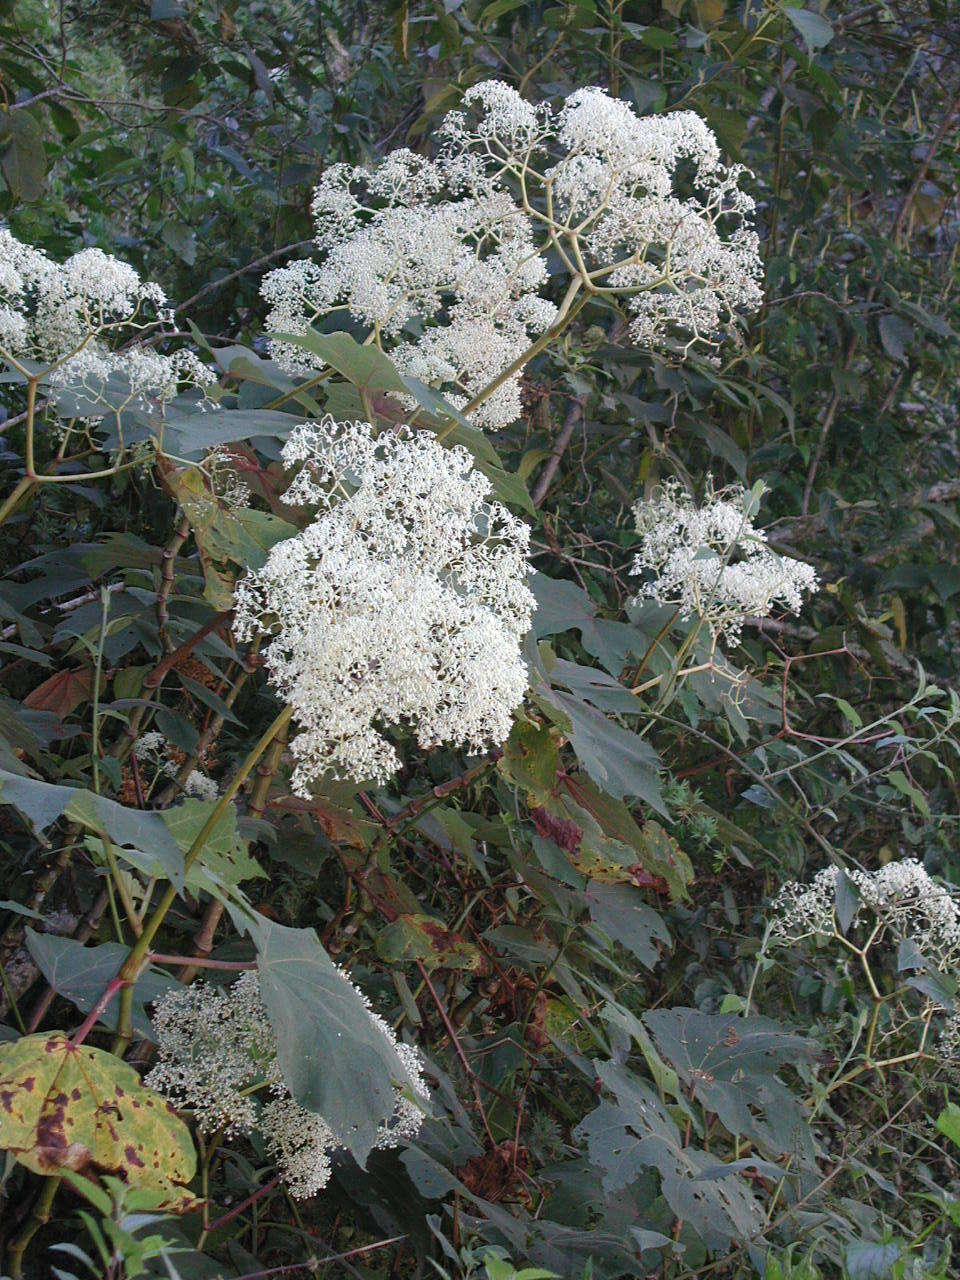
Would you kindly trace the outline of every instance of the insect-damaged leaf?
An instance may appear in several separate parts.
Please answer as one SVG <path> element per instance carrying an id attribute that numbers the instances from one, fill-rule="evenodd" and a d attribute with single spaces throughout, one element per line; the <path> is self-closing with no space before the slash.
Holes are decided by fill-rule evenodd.
<path id="1" fill-rule="evenodd" d="M 129 1184 L 160 1193 L 165 1209 L 189 1208 L 194 1199 L 185 1188 L 195 1173 L 196 1157 L 189 1131 L 165 1099 L 143 1086 L 135 1070 L 114 1055 L 86 1045 L 74 1046 L 63 1032 L 34 1034 L 0 1046 L 0 1147 L 9 1150 L 18 1161 L 38 1174 L 50 1175 L 64 1169 L 121 1175 Z"/>
<path id="2" fill-rule="evenodd" d="M 604 1190 L 610 1193 L 631 1185 L 648 1167 L 658 1170 L 663 1195 L 675 1215 L 687 1222 L 710 1249 L 723 1249 L 733 1240 L 747 1241 L 764 1226 L 761 1207 L 748 1182 L 737 1171 L 726 1176 L 713 1156 L 692 1144 L 686 1144 L 670 1112 L 651 1088 L 621 1065 L 613 1063 L 596 1063 L 599 1080 L 616 1096 L 616 1102 L 606 1100 L 581 1123 L 575 1134 L 586 1141 L 591 1162 L 602 1170 Z"/>
<path id="3" fill-rule="evenodd" d="M 688 1008 L 649 1011 L 643 1018 L 664 1057 L 671 1062 L 694 1097 L 735 1135 L 749 1138 L 764 1152 L 790 1155 L 801 1165 L 812 1160 L 813 1149 L 803 1107 L 777 1075 L 781 1067 L 811 1058 L 815 1050 L 805 1038 L 785 1031 L 774 1021 L 760 1017 L 745 1018 L 731 1014 L 710 1014 Z"/>

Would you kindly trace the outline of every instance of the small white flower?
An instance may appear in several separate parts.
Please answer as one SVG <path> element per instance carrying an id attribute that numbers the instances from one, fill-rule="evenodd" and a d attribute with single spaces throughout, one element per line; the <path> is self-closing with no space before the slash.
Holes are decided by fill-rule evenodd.
<path id="1" fill-rule="evenodd" d="M 780 556 L 767 546 L 765 533 L 755 525 L 756 503 L 750 492 L 739 485 L 715 492 L 709 476 L 704 500 L 699 506 L 677 481 L 668 481 L 652 499 L 638 501 L 633 510 L 641 543 L 631 573 L 652 575 L 642 587 L 639 595 L 678 609 L 682 617 L 700 617 L 715 638 L 736 644 L 746 617 L 766 617 L 776 606 L 798 614 L 804 594 L 817 590 L 818 578 L 811 565 Z"/>
<path id="2" fill-rule="evenodd" d="M 897 944 L 909 941 L 920 955 L 941 972 L 952 973 L 960 966 L 960 902 L 952 888 L 932 879 L 921 863 L 913 858 L 887 864 L 872 873 L 853 869 L 845 874 L 857 891 L 857 907 L 849 928 L 876 928 L 875 944 L 887 938 Z M 836 900 L 841 874 L 836 867 L 822 869 L 808 886 L 793 881 L 783 886 L 773 905 L 771 936 L 778 941 L 796 941 L 816 935 L 830 935 L 836 928 Z"/>
<path id="3" fill-rule="evenodd" d="M 467 185 L 518 185 L 538 224 L 544 219 L 544 209 L 533 202 L 545 198 L 538 174 L 549 184 L 552 229 L 549 241 L 568 266 L 590 274 L 594 285 L 622 294 L 634 318 L 631 334 L 640 345 L 659 345 L 674 329 L 686 335 L 688 347 L 696 343 L 714 345 L 740 313 L 754 310 L 762 302 L 759 239 L 747 224 L 755 203 L 740 185 L 747 170 L 723 165 L 715 136 L 701 118 L 689 110 L 639 118 L 630 105 L 593 86 L 573 92 L 555 114 L 544 104 L 533 108 L 511 86 L 493 81 L 476 86 L 464 96 L 464 109 L 450 114 L 440 129 L 446 145 L 442 160 Z"/>
<path id="4" fill-rule="evenodd" d="M 263 1079 L 272 1085 L 277 1080 L 275 1037 L 263 1008 L 257 976 L 253 971 L 244 973 L 230 988 L 218 988 L 201 981 L 171 990 L 156 1002 L 152 1019 L 159 1058 L 144 1082 L 165 1095 L 175 1106 L 192 1110 L 199 1129 L 208 1134 L 223 1128 L 227 1135 L 249 1133 L 256 1122 L 257 1109 L 250 1085 Z"/>
<path id="5" fill-rule="evenodd" d="M 296 793 L 309 796 L 312 782 L 325 772 L 342 779 L 387 779 L 400 763 L 386 729 L 409 725 L 424 749 L 444 743 L 476 750 L 505 741 L 528 684 L 520 641 L 529 627 L 534 601 L 526 583 L 529 529 L 490 496 L 490 485 L 463 448 L 445 449 L 432 433 L 405 429 L 377 436 L 369 423 L 337 424 L 329 418 L 296 428 L 282 452 L 286 466 L 301 465 L 284 501 L 316 508 L 316 518 L 302 533 L 273 547 L 263 568 L 248 574 L 236 588 L 235 628 L 238 639 L 264 633 L 272 637 L 263 652 L 270 677 L 293 708 L 301 730 L 290 747 L 298 762 L 291 781 Z"/>
<path id="6" fill-rule="evenodd" d="M 95 403 L 106 399 L 108 384 L 112 409 L 172 399 L 183 384 L 208 389 L 214 376 L 191 351 L 164 355 L 147 346 L 132 346 L 124 351 L 111 351 L 109 342 L 136 330 L 155 317 L 162 320 L 166 314 L 164 293 L 158 284 L 142 281 L 134 268 L 96 248 L 86 248 L 57 264 L 43 252 L 18 241 L 6 228 L 0 228 L 0 360 L 28 361 L 47 374 L 52 385 L 80 392 Z"/>
<path id="7" fill-rule="evenodd" d="M 166 737 L 160 732 L 155 730 L 150 730 L 141 735 L 136 741 L 133 748 L 133 753 L 138 760 L 143 760 L 163 753 L 168 745 Z"/>
<path id="8" fill-rule="evenodd" d="M 186 795 L 209 801 L 215 800 L 220 796 L 219 788 L 216 782 L 197 770 L 192 770 L 183 783 L 183 790 Z"/>
<path id="9" fill-rule="evenodd" d="M 661 345 L 675 332 L 693 344 L 713 345 L 735 325 L 736 317 L 759 306 L 762 273 L 757 236 L 747 224 L 755 206 L 741 185 L 746 170 L 722 165 L 716 137 L 692 111 L 643 118 L 598 87 L 577 90 L 555 113 L 547 103 L 530 104 L 506 83 L 491 80 L 472 87 L 440 127 L 441 152 L 433 161 L 403 149 L 391 153 L 372 171 L 337 164 L 325 172 L 312 205 L 323 263 L 297 262 L 270 273 L 262 283 L 274 356 L 288 371 L 314 373 L 324 362 L 281 337 L 302 334 L 337 309 L 369 329 L 368 338 L 390 354 L 398 368 L 441 389 L 457 408 L 465 406 L 516 362 L 558 317 L 558 309 L 540 295 L 549 269 L 579 277 L 586 288 L 620 298 L 633 319 L 631 334 L 640 345 Z M 476 424 L 494 429 L 515 420 L 520 411 L 518 372 L 476 409 Z"/>
<path id="10" fill-rule="evenodd" d="M 341 1145 L 325 1118 L 302 1107 L 292 1096 L 283 1079 L 277 1059 L 277 1040 L 264 1008 L 257 973 L 248 970 L 229 988 L 215 988 L 201 981 L 169 991 L 156 1002 L 152 1019 L 159 1058 L 144 1082 L 166 1096 L 177 1107 L 192 1110 L 198 1128 L 207 1135 L 223 1129 L 227 1137 L 259 1129 L 292 1194 L 299 1199 L 312 1196 L 325 1186 L 332 1172 L 331 1155 Z M 373 1024 L 398 1056 L 405 1078 L 394 1083 L 394 1115 L 378 1130 L 377 1148 L 395 1147 L 418 1134 L 425 1113 L 416 1100 L 426 1103 L 429 1098 L 419 1052 L 397 1040 L 389 1025 L 369 1008 L 369 1002 L 359 993 Z M 258 1107 L 256 1094 L 267 1089 L 270 1099 Z"/>

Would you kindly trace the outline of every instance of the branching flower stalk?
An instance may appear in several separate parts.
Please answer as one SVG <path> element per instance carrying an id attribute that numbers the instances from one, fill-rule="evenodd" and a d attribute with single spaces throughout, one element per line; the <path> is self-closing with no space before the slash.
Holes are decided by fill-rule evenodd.
<path id="1" fill-rule="evenodd" d="M 637 345 L 688 352 L 694 345 L 713 349 L 761 299 L 759 241 L 748 225 L 754 202 L 740 187 L 744 169 L 723 166 L 715 137 L 692 111 L 643 118 L 598 87 L 577 90 L 555 112 L 545 103 L 531 105 L 511 86 L 495 80 L 473 86 L 440 126 L 435 160 L 395 150 L 373 171 L 336 164 L 325 173 L 313 199 L 317 244 L 326 256 L 321 265 L 305 259 L 269 273 L 263 284 L 274 356 L 287 370 L 316 375 L 324 360 L 284 337 L 302 335 L 331 315 L 344 312 L 403 373 L 443 390 L 449 402 L 480 426 L 496 430 L 520 415 L 518 376 L 522 368 L 559 337 L 591 299 L 601 299 L 621 312 Z M 550 251 L 559 259 L 567 285 L 559 306 L 542 296 Z"/>
<path id="2" fill-rule="evenodd" d="M 917 860 L 908 859 L 886 865 L 872 873 L 825 868 L 808 885 L 792 882 L 783 887 L 773 905 L 773 913 L 763 947 L 796 944 L 818 939 L 830 941 L 855 959 L 865 981 L 871 1004 L 861 1061 L 849 1071 L 841 1071 L 829 1086 L 831 1092 L 866 1072 L 921 1060 L 926 1056 L 930 1032 L 936 1016 L 944 1017 L 941 1045 L 952 1071 L 960 1066 L 950 1028 L 959 1014 L 948 988 L 960 962 L 960 903 L 950 888 L 933 880 Z M 878 1043 L 902 1037 L 919 1021 L 919 1031 L 913 1048 L 898 1052 L 877 1052 Z M 888 991 L 878 976 L 877 960 L 890 968 Z"/>
<path id="3" fill-rule="evenodd" d="M 25 496 L 37 486 L 83 482 L 111 477 L 136 464 L 125 460 L 123 413 L 130 408 L 160 409 L 176 395 L 181 385 L 190 384 L 206 392 L 214 377 L 191 351 L 163 355 L 141 344 L 117 352 L 110 344 L 149 325 L 151 313 L 163 320 L 169 313 L 161 287 L 141 280 L 135 269 L 98 249 L 83 249 L 59 264 L 0 227 L 0 362 L 22 378 L 26 388 L 24 474 L 0 507 L 0 524 L 16 510 Z M 84 460 L 95 447 L 66 458 L 66 443 L 77 420 L 90 424 L 108 415 L 114 419 L 118 437 L 115 461 L 106 467 L 80 474 L 56 474 L 56 466 Z M 52 407 L 68 420 L 53 472 L 39 472 L 35 461 L 39 386 L 48 390 Z"/>

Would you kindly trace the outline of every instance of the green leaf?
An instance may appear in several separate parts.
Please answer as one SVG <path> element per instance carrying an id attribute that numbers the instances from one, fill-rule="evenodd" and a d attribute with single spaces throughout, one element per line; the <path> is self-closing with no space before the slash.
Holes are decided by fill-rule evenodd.
<path id="1" fill-rule="evenodd" d="M 925 817 L 930 818 L 931 812 L 925 796 L 907 777 L 903 771 L 898 769 L 890 772 L 887 776 L 887 781 L 898 791 L 912 802 Z"/>
<path id="2" fill-rule="evenodd" d="M 555 784 L 559 765 L 559 754 L 556 731 L 528 720 L 516 720 L 497 768 L 508 781 L 525 789 L 534 804 L 542 804 L 551 793 Z"/>
<path id="3" fill-rule="evenodd" d="M 887 1243 L 859 1242 L 847 1246 L 845 1258 L 847 1274 L 850 1280 L 883 1280 L 891 1274 L 892 1269 L 904 1252 L 906 1246 L 902 1243 L 892 1242 Z"/>
<path id="4" fill-rule="evenodd" d="M 833 26 L 827 18 L 820 14 L 807 9 L 784 5 L 782 11 L 803 39 L 809 53 L 813 54 L 830 43 L 834 36 Z"/>
<path id="5" fill-rule="evenodd" d="M 422 914 L 401 915 L 378 934 L 376 944 L 377 954 L 388 963 L 420 960 L 430 970 L 437 968 L 461 970 L 475 970 L 480 964 L 480 954 L 477 948 L 465 938 L 446 927 L 441 920 Z"/>
<path id="6" fill-rule="evenodd" d="M 46 165 L 42 128 L 29 110 L 20 109 L 7 115 L 6 145 L 0 158 L 0 170 L 13 198 L 29 203 L 38 200 L 42 192 L 46 173 Z"/>
<path id="7" fill-rule="evenodd" d="M 196 234 L 194 230 L 182 222 L 170 220 L 164 222 L 162 237 L 165 243 L 186 265 L 191 266 L 195 264 L 197 252 Z"/>
<path id="8" fill-rule="evenodd" d="M 586 1141 L 590 1161 L 603 1170 L 603 1187 L 609 1194 L 630 1186 L 648 1167 L 659 1172 L 662 1194 L 675 1215 L 693 1228 L 709 1250 L 723 1250 L 733 1241 L 747 1241 L 763 1222 L 761 1207 L 745 1179 L 737 1173 L 718 1177 L 716 1158 L 685 1141 L 669 1111 L 649 1087 L 624 1067 L 613 1063 L 597 1063 L 595 1068 L 603 1085 L 614 1093 L 617 1102 L 605 1101 L 578 1126 L 574 1135 Z"/>
<path id="9" fill-rule="evenodd" d="M 552 715 L 556 722 L 569 725 L 570 741 L 576 755 L 591 778 L 616 800 L 628 796 L 642 800 L 660 814 L 667 816 L 659 776 L 660 766 L 659 759 L 651 747 L 636 734 L 617 725 L 600 712 L 572 695 L 540 685 L 534 689 L 534 696 L 548 712 L 560 712 L 559 717 Z"/>
<path id="10" fill-rule="evenodd" d="M 504 15 L 512 12 L 524 5 L 527 0 L 492 0 L 481 11 L 479 19 L 479 26 L 483 27 Z"/>
<path id="11" fill-rule="evenodd" d="M 0 900 L 0 910 L 7 910 L 22 916 L 42 922 L 45 918 L 43 914 L 16 902 L 11 900 Z"/>
<path id="12" fill-rule="evenodd" d="M 204 872 L 212 873 L 221 884 L 235 886 L 248 879 L 265 877 L 266 873 L 248 853 L 248 844 L 238 835 L 236 807 L 229 804 L 206 840 L 200 858 L 193 865 L 187 877 L 188 883 L 196 883 L 204 888 Z M 175 806 L 161 812 L 160 816 L 184 855 L 190 848 L 216 807 L 217 801 L 190 797 Z"/>
<path id="13" fill-rule="evenodd" d="M 296 346 L 318 357 L 350 381 L 354 386 L 368 394 L 379 392 L 405 392 L 407 388 L 399 373 L 386 355 L 373 345 L 362 346 L 350 335 L 344 332 L 320 334 L 310 330 L 304 335 L 282 334 L 272 335 L 279 341 Z"/>
<path id="14" fill-rule="evenodd" d="M 313 929 L 295 929 L 257 916 L 253 935 L 259 958 L 259 973 L 264 1004 L 277 1037 L 279 1063 L 288 1086 L 300 1105 L 323 1116 L 338 1138 L 362 1164 L 376 1141 L 378 1130 L 395 1109 L 392 1081 L 404 1086 L 409 1080 L 395 1049 L 374 1023 L 361 996 L 325 953 Z"/>
<path id="15" fill-rule="evenodd" d="M 179 458 L 188 459 L 200 458 L 211 449 L 223 444 L 235 443 L 258 437 L 267 437 L 283 440 L 303 419 L 296 415 L 278 410 L 234 409 L 220 408 L 205 412 L 195 405 L 188 406 L 178 403 L 166 407 L 163 419 L 153 422 L 153 434 L 159 435 L 162 427 L 162 439 L 165 451 Z"/>
<path id="16" fill-rule="evenodd" d="M 776 1022 L 760 1017 L 743 1018 L 732 1014 L 708 1014 L 692 1008 L 648 1011 L 643 1018 L 664 1058 L 675 1067 L 691 1096 L 716 1115 L 730 1133 L 751 1139 L 762 1151 L 791 1154 L 800 1165 L 813 1163 L 813 1149 L 803 1107 L 776 1075 L 782 1066 L 812 1059 L 816 1048 L 803 1038 L 783 1030 Z"/>
<path id="17" fill-rule="evenodd" d="M 114 942 L 88 948 L 76 940 L 38 932 L 28 928 L 25 934 L 27 949 L 49 984 L 60 995 L 74 1004 L 84 1013 L 89 1012 L 111 979 L 115 978 L 129 953 L 129 947 Z M 133 1031 L 149 1040 L 153 1040 L 153 1030 L 144 1008 L 167 991 L 179 987 L 176 981 L 149 967 L 141 973 L 134 987 L 132 1018 Z M 109 1025 L 109 1011 L 102 1019 Z"/>
<path id="18" fill-rule="evenodd" d="M 960 1150 L 960 1106 L 949 1101 L 946 1106 L 936 1119 L 936 1126 L 939 1131 L 951 1140 L 956 1147 Z"/>
<path id="19" fill-rule="evenodd" d="M 105 833 L 118 846 L 130 845 L 147 855 L 151 864 L 179 889 L 183 888 L 183 856 L 165 826 L 162 814 L 132 809 L 86 790 L 51 784 L 0 770 L 0 804 L 10 804 L 27 817 L 37 832 L 42 832 L 60 817 L 65 817 L 98 834 Z"/>
<path id="20" fill-rule="evenodd" d="M 907 349 L 915 336 L 915 332 L 912 325 L 895 314 L 889 314 L 880 317 L 878 321 L 878 328 L 882 344 L 885 351 L 892 359 L 898 362 L 905 362 Z"/>
<path id="21" fill-rule="evenodd" d="M 646 967 L 652 969 L 661 957 L 656 941 L 669 945 L 670 935 L 661 916 L 646 904 L 640 891 L 628 884 L 606 884 L 592 879 L 583 892 L 592 920 L 611 940 L 624 946 Z"/>

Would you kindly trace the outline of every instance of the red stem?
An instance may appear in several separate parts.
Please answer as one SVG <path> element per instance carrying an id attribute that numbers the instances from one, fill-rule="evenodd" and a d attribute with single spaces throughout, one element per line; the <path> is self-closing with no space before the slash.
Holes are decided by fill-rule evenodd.
<path id="1" fill-rule="evenodd" d="M 118 992 L 131 984 L 117 976 L 110 980 L 103 992 L 71 1040 L 71 1045 L 75 1048 L 82 1044 L 86 1037 Z"/>
<path id="2" fill-rule="evenodd" d="M 223 961 L 193 956 L 185 956 L 173 954 L 151 952 L 145 958 L 146 963 L 155 963 L 173 965 L 179 965 L 233 971 L 251 970 L 257 968 L 257 961 Z"/>
<path id="3" fill-rule="evenodd" d="M 238 1205 L 211 1224 L 206 1229 L 208 1233 L 214 1232 L 228 1223 L 258 1200 L 270 1192 L 280 1181 L 282 1175 L 278 1174 L 254 1192 Z"/>

